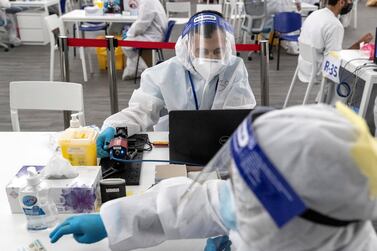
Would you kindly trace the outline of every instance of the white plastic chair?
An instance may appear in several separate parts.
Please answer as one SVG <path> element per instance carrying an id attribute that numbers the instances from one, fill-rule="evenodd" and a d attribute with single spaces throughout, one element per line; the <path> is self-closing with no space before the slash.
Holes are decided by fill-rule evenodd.
<path id="1" fill-rule="evenodd" d="M 19 109 L 32 110 L 43 110 L 66 111 L 74 111 L 81 112 L 79 119 L 81 125 L 85 125 L 83 94 L 83 89 L 81 84 L 64 82 L 40 81 L 21 81 L 19 82 L 10 82 L 10 106 L 11 120 L 13 131 L 20 131 L 18 112 Z"/>
<path id="2" fill-rule="evenodd" d="M 187 13 L 187 16 L 184 17 L 190 18 L 191 16 L 191 3 L 189 2 L 166 2 L 166 8 L 167 16 L 170 17 L 170 14 L 173 13 Z"/>
<path id="3" fill-rule="evenodd" d="M 260 0 L 248 0 L 250 1 L 245 1 L 245 19 L 241 26 L 241 30 L 243 34 L 243 43 L 247 43 L 247 35 L 252 36 L 253 34 L 257 34 L 262 32 L 264 27 L 265 22 L 265 18 L 267 14 L 267 10 L 266 1 Z"/>
<path id="4" fill-rule="evenodd" d="M 310 45 L 305 44 L 300 42 L 299 45 L 300 56 L 301 56 L 303 60 L 307 61 L 312 63 L 312 71 L 309 80 L 306 92 L 303 100 L 303 104 L 307 104 L 307 103 L 309 96 L 311 90 L 316 81 L 316 76 L 318 71 L 317 58 L 317 53 L 316 48 L 315 48 Z M 297 81 L 299 68 L 299 65 L 297 65 L 291 84 L 287 95 L 283 106 L 284 109 L 287 105 L 291 96 L 291 94 Z"/>
<path id="5" fill-rule="evenodd" d="M 235 10 L 241 8 L 238 6 L 242 6 L 244 3 L 244 1 L 242 0 L 224 0 L 223 4 L 224 16 L 227 19 L 229 19 L 232 14 Z"/>
<path id="6" fill-rule="evenodd" d="M 242 24 L 245 17 L 244 8 L 244 4 L 243 0 L 230 0 L 224 2 L 225 7 L 224 12 L 225 19 L 231 24 L 234 29 L 234 34 L 236 42 L 238 42 L 242 39 L 240 39 L 241 24 Z"/>
<path id="7" fill-rule="evenodd" d="M 60 34 L 63 35 L 65 34 L 64 26 L 62 21 L 55 13 L 54 15 L 50 15 L 45 17 L 45 22 L 49 33 L 50 41 L 50 81 L 54 81 L 54 72 L 55 54 L 55 50 L 57 50 L 57 38 Z M 87 82 L 87 77 L 85 60 L 85 56 L 81 55 L 83 74 L 84 81 Z M 82 54 L 84 54 L 83 51 Z"/>
<path id="8" fill-rule="evenodd" d="M 209 10 L 216 11 L 220 13 L 222 13 L 222 5 L 220 4 L 197 4 L 196 8 L 196 12 L 200 12 L 205 10 Z"/>

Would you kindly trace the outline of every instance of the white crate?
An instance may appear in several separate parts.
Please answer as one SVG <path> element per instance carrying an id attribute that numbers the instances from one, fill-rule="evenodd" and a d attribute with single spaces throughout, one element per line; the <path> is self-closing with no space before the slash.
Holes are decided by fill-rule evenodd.
<path id="1" fill-rule="evenodd" d="M 46 45 L 49 41 L 49 35 L 45 23 L 44 18 L 48 14 L 44 11 L 24 11 L 16 14 L 19 28 L 20 38 L 24 44 L 39 44 Z"/>

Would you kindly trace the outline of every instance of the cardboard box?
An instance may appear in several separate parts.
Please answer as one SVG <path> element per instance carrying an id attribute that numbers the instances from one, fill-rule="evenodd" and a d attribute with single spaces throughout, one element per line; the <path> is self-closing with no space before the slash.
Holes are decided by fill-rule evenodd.
<path id="1" fill-rule="evenodd" d="M 175 165 L 177 164 L 169 164 L 167 165 L 156 165 L 155 170 L 155 183 L 157 183 L 161 181 L 162 180 L 174 177 L 181 177 L 179 176 L 187 177 L 193 180 L 195 180 L 199 174 L 201 174 L 203 167 L 197 166 Z M 208 180 L 219 179 L 221 178 L 218 172 L 217 171 L 213 171 L 208 174 L 206 178 Z"/>
<path id="2" fill-rule="evenodd" d="M 168 179 L 169 178 L 183 176 L 183 177 L 187 177 L 187 174 L 186 165 L 179 165 L 170 164 L 166 165 L 157 165 L 155 168 L 155 182 L 157 183 L 164 179 Z"/>
<path id="3" fill-rule="evenodd" d="M 69 214 L 78 213 L 86 213 L 95 212 L 97 204 L 101 201 L 99 197 L 98 186 L 101 175 L 101 167 L 97 166 L 75 166 L 75 168 L 79 174 L 77 177 L 70 179 L 52 180 L 42 179 L 50 187 L 50 193 L 57 207 L 59 213 L 65 213 Z M 10 181 L 6 187 L 6 191 L 12 214 L 13 213 L 23 213 L 19 201 L 19 192 L 20 188 L 26 185 L 27 168 L 28 166 L 23 166 L 17 173 L 15 177 Z M 39 173 L 45 166 L 35 166 Z"/>

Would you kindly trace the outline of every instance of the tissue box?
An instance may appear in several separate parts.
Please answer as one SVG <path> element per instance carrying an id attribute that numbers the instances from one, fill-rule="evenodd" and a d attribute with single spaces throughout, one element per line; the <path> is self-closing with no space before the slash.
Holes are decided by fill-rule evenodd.
<path id="1" fill-rule="evenodd" d="M 69 214 L 80 213 L 86 213 L 95 212 L 96 206 L 100 201 L 97 189 L 101 175 L 101 166 L 76 166 L 75 169 L 79 174 L 76 178 L 57 180 L 51 180 L 43 179 L 50 189 L 50 194 L 56 205 L 59 213 L 65 213 Z M 13 213 L 23 213 L 19 201 L 19 192 L 20 188 L 26 185 L 27 168 L 28 166 L 23 166 L 17 173 L 15 177 L 10 181 L 6 187 L 6 191 L 12 214 Z M 35 166 L 39 173 L 45 166 Z"/>

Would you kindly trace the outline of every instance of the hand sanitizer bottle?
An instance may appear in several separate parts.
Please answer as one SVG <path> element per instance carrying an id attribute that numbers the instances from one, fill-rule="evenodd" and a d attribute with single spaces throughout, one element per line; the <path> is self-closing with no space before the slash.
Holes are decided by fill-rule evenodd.
<path id="1" fill-rule="evenodd" d="M 27 230 L 42 230 L 54 226 L 57 220 L 57 210 L 56 206 L 53 201 L 49 197 L 49 189 L 46 184 L 46 183 L 41 180 L 41 175 L 36 171 L 35 167 L 28 167 L 27 171 L 28 175 L 27 178 L 27 183 L 24 187 L 20 189 L 20 204 L 26 216 L 27 222 Z"/>

